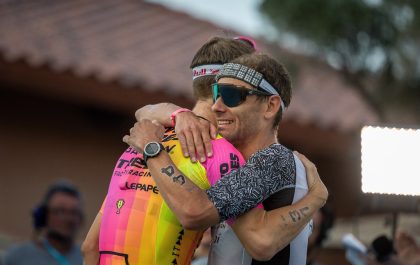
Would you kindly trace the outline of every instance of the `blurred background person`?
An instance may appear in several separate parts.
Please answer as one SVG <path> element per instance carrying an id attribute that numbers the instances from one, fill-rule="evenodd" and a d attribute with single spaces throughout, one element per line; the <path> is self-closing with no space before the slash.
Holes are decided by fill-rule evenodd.
<path id="1" fill-rule="evenodd" d="M 328 236 L 328 231 L 333 227 L 335 218 L 333 211 L 327 206 L 324 206 L 317 211 L 314 215 L 312 220 L 313 222 L 312 234 L 310 236 L 308 240 L 308 250 L 307 265 L 322 265 L 318 260 L 318 253 Z"/>
<path id="2" fill-rule="evenodd" d="M 377 236 L 367 248 L 358 239 L 353 236 L 353 239 L 349 240 L 349 236 L 347 236 L 346 242 L 346 258 L 349 263 L 353 265 L 420 265 L 420 247 L 416 242 L 414 238 L 404 232 L 400 232 L 396 234 L 394 241 L 383 235 Z M 350 240 L 354 243 L 349 244 Z"/>
<path id="3" fill-rule="evenodd" d="M 395 250 L 397 253 L 398 259 L 405 265 L 420 265 L 420 246 L 411 235 L 409 235 L 405 232 L 402 231 L 397 234 L 394 245 L 395 246 Z"/>
<path id="4" fill-rule="evenodd" d="M 403 265 L 398 258 L 394 250 L 393 241 L 385 235 L 380 235 L 373 240 L 367 250 L 367 255 L 359 254 L 360 260 L 354 259 L 349 261 L 354 265 L 358 264 L 371 265 L 381 265 L 379 264 L 388 265 Z"/>
<path id="5" fill-rule="evenodd" d="M 369 249 L 368 255 L 361 255 L 361 258 L 358 264 L 369 265 L 420 265 L 420 246 L 416 242 L 414 238 L 405 232 L 399 232 L 395 237 L 394 242 L 384 236 L 380 236 L 375 239 L 372 243 Z M 351 264 L 355 264 L 354 262 Z"/>
<path id="6" fill-rule="evenodd" d="M 33 239 L 15 246 L 6 251 L 3 262 L 4 265 L 28 265 L 32 264 L 41 265 L 57 264 L 64 265 L 71 265 L 82 264 L 82 259 L 80 247 L 74 243 L 75 237 L 81 226 L 83 218 L 82 203 L 79 191 L 72 185 L 66 182 L 59 182 L 49 187 L 41 204 L 34 209 L 32 213 L 34 230 L 34 235 Z"/>

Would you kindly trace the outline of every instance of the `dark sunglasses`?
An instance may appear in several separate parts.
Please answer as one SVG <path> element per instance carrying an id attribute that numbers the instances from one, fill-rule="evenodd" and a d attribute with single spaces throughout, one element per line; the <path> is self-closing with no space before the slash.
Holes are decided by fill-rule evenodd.
<path id="1" fill-rule="evenodd" d="M 232 85 L 233 84 L 224 84 L 214 83 L 213 85 L 212 83 L 213 102 L 216 102 L 219 97 L 221 97 L 224 104 L 228 107 L 235 107 L 239 105 L 245 101 L 247 96 L 252 95 L 270 96 L 272 94 L 254 89 L 249 89 L 245 87 Z"/>

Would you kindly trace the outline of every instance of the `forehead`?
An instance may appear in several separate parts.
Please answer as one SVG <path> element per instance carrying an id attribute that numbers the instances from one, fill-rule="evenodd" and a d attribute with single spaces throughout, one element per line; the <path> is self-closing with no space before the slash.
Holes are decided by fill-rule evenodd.
<path id="1" fill-rule="evenodd" d="M 254 88 L 251 85 L 246 82 L 235 78 L 227 77 L 222 77 L 224 78 L 220 78 L 217 83 L 226 84 L 232 84 L 232 85 L 245 87 L 250 89 Z"/>
<path id="2" fill-rule="evenodd" d="M 54 194 L 53 194 L 48 203 L 49 207 L 65 206 L 70 207 L 78 207 L 80 203 L 80 200 L 77 198 L 69 194 L 62 192 L 58 192 Z"/>

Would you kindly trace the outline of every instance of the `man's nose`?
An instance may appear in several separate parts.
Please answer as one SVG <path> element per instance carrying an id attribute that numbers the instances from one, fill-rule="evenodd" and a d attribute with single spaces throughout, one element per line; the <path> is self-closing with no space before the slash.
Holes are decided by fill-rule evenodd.
<path id="1" fill-rule="evenodd" d="M 222 112 L 226 111 L 226 106 L 223 102 L 222 98 L 219 96 L 212 106 L 211 108 L 213 112 Z"/>

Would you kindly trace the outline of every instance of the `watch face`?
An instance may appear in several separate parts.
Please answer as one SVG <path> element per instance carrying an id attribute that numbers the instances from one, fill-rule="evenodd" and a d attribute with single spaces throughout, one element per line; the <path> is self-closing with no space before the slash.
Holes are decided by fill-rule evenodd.
<path id="1" fill-rule="evenodd" d="M 148 143 L 145 147 L 145 151 L 144 149 L 145 154 L 147 154 L 149 156 L 153 156 L 160 152 L 160 147 L 158 143 L 156 142 L 152 142 Z"/>

